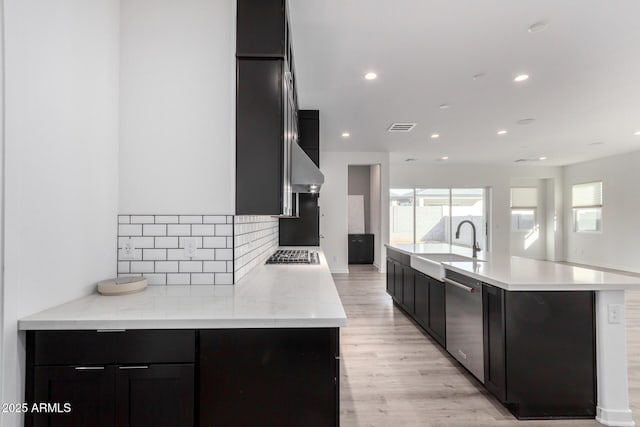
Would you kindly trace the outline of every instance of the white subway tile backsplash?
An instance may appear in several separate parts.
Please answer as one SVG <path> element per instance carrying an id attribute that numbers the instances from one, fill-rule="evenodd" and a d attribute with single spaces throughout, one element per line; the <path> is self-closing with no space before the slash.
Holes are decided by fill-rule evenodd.
<path id="1" fill-rule="evenodd" d="M 208 224 L 223 224 L 227 223 L 227 216 L 221 215 L 205 215 L 203 218 L 203 223 Z"/>
<path id="2" fill-rule="evenodd" d="M 179 223 L 194 224 L 201 224 L 203 221 L 203 217 L 200 215 L 180 215 L 179 218 Z"/>
<path id="3" fill-rule="evenodd" d="M 218 285 L 229 285 L 233 284 L 233 274 L 231 273 L 215 273 L 215 284 Z"/>
<path id="4" fill-rule="evenodd" d="M 189 273 L 202 272 L 203 270 L 203 262 L 201 261 L 180 261 L 179 264 L 179 271 L 182 273 Z"/>
<path id="5" fill-rule="evenodd" d="M 176 215 L 156 215 L 155 218 L 155 222 L 161 224 L 174 224 L 178 223 L 178 216 Z"/>
<path id="6" fill-rule="evenodd" d="M 216 259 L 216 256 L 215 249 L 197 249 L 196 256 L 192 258 L 195 260 L 207 260 Z"/>
<path id="7" fill-rule="evenodd" d="M 118 248 L 124 247 L 125 242 L 130 239 L 132 244 L 134 248 L 139 249 L 150 248 L 154 248 L 154 237 L 118 237 Z"/>
<path id="8" fill-rule="evenodd" d="M 147 279 L 148 285 L 166 285 L 166 275 L 164 274 L 152 273 L 146 273 L 142 275 Z"/>
<path id="9" fill-rule="evenodd" d="M 167 235 L 170 236 L 190 236 L 191 234 L 191 225 L 189 224 L 171 224 L 167 226 Z"/>
<path id="10" fill-rule="evenodd" d="M 159 260 L 163 261 L 167 259 L 167 250 L 165 249 L 143 249 L 143 260 Z"/>
<path id="11" fill-rule="evenodd" d="M 130 272 L 133 273 L 153 273 L 154 271 L 154 262 L 152 261 L 131 261 L 130 266 Z"/>
<path id="12" fill-rule="evenodd" d="M 203 271 L 206 272 L 211 272 L 213 273 L 218 272 L 222 273 L 227 272 L 227 266 L 226 261 L 204 261 L 203 264 Z"/>
<path id="13" fill-rule="evenodd" d="M 165 224 L 144 224 L 143 227 L 143 235 L 146 236 L 166 236 L 167 234 L 167 225 Z"/>
<path id="14" fill-rule="evenodd" d="M 218 226 L 211 224 L 195 224 L 191 226 L 191 234 L 194 236 L 214 236 L 218 234 L 216 228 L 220 226 Z"/>
<path id="15" fill-rule="evenodd" d="M 130 218 L 130 223 L 135 224 L 152 224 L 156 221 L 154 221 L 154 216 L 152 215 L 132 215 Z"/>
<path id="16" fill-rule="evenodd" d="M 121 260 L 142 260 L 142 249 L 136 249 L 132 250 L 133 256 L 127 257 L 123 249 L 119 249 L 118 252 L 118 258 Z"/>
<path id="17" fill-rule="evenodd" d="M 215 284 L 214 275 L 215 274 L 209 273 L 195 273 L 191 275 L 191 285 L 211 285 Z"/>
<path id="18" fill-rule="evenodd" d="M 167 285 L 188 285 L 190 284 L 190 280 L 191 274 L 186 274 L 181 273 L 177 274 L 167 274 Z"/>
<path id="19" fill-rule="evenodd" d="M 233 260 L 233 250 L 231 249 L 215 249 L 215 259 L 218 260 Z"/>
<path id="20" fill-rule="evenodd" d="M 202 247 L 205 248 L 226 248 L 227 246 L 227 238 L 225 237 L 203 237 L 202 242 L 203 242 Z"/>
<path id="21" fill-rule="evenodd" d="M 155 237 L 155 248 L 178 248 L 179 246 L 179 241 L 178 237 Z"/>
<path id="22" fill-rule="evenodd" d="M 126 215 L 119 215 L 118 218 L 118 223 L 121 224 L 129 224 L 130 222 L 130 216 Z"/>
<path id="23" fill-rule="evenodd" d="M 118 261 L 118 265 L 117 272 L 120 273 L 129 273 L 130 271 L 130 262 L 128 261 Z"/>
<path id="24" fill-rule="evenodd" d="M 185 253 L 185 249 L 183 248 L 179 248 L 181 249 L 168 249 L 167 251 L 167 255 L 168 259 L 175 260 L 187 260 L 191 259 L 187 257 Z"/>
<path id="25" fill-rule="evenodd" d="M 180 270 L 179 269 L 178 261 L 172 261 L 156 261 L 155 264 L 155 271 L 157 272 L 172 273 L 176 273 Z"/>
<path id="26" fill-rule="evenodd" d="M 121 236 L 141 236 L 142 234 L 142 225 L 138 224 L 119 224 L 118 229 L 118 235 Z"/>
<path id="27" fill-rule="evenodd" d="M 233 258 L 234 279 L 236 283 L 256 266 L 263 263 L 278 247 L 279 235 L 279 222 L 277 218 L 266 216 L 236 216 L 234 219 L 233 232 L 233 237 L 228 237 L 233 245 L 234 251 Z"/>
<path id="28" fill-rule="evenodd" d="M 215 227 L 215 235 L 220 236 L 233 236 L 233 225 L 229 224 L 223 224 L 225 225 L 220 224 L 216 224 Z"/>

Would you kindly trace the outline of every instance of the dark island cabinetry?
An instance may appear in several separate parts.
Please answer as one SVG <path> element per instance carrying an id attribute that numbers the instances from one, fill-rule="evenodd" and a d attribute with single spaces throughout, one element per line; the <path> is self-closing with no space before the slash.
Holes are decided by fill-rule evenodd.
<path id="1" fill-rule="evenodd" d="M 445 292 L 444 283 L 411 268 L 409 255 L 387 248 L 387 282 L 386 286 L 387 292 L 398 306 L 407 313 L 428 333 L 439 343 L 444 346 L 446 333 L 445 304 Z"/>

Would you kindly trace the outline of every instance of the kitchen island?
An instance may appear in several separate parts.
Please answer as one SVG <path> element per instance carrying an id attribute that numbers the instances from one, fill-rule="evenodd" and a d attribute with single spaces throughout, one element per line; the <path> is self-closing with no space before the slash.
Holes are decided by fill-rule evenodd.
<path id="1" fill-rule="evenodd" d="M 93 294 L 21 319 L 18 327 L 27 332 L 26 402 L 72 402 L 72 411 L 67 414 L 27 414 L 26 425 L 112 425 L 255 425 L 268 418 L 280 425 L 338 425 L 339 381 L 339 328 L 346 325 L 346 317 L 323 253 L 317 248 L 308 248 L 319 251 L 320 264 L 314 265 L 259 265 L 234 286 L 167 286 L 149 287 L 141 293 L 114 297 Z"/>
<path id="2" fill-rule="evenodd" d="M 431 333 L 419 319 L 418 290 L 425 277 L 429 280 L 429 291 L 444 286 L 446 295 L 444 306 L 450 311 L 457 293 L 476 292 L 480 299 L 474 336 L 466 331 L 465 342 L 476 341 L 480 346 L 480 373 L 476 370 L 467 351 L 458 347 L 461 336 L 455 321 L 462 319 L 468 324 L 469 313 L 467 309 L 447 314 L 446 340 L 443 346 L 519 418 L 570 418 L 595 417 L 601 424 L 616 426 L 633 426 L 628 397 L 627 360 L 624 312 L 624 291 L 638 289 L 640 278 L 563 264 L 481 252 L 477 260 L 471 259 L 471 249 L 440 244 L 428 245 L 388 245 L 388 257 L 394 270 L 392 286 L 387 289 L 398 305 Z M 413 283 L 413 297 L 405 278 Z M 397 293 L 399 280 L 402 291 Z"/>

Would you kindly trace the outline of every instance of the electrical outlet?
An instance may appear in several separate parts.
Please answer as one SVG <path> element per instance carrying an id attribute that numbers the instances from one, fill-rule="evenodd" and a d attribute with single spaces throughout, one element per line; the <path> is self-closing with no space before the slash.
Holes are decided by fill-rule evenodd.
<path id="1" fill-rule="evenodd" d="M 121 259 L 126 260 L 130 260 L 135 259 L 135 249 L 136 249 L 132 239 L 128 239 L 124 241 L 124 243 L 122 249 Z"/>
<path id="2" fill-rule="evenodd" d="M 185 238 L 185 242 L 184 255 L 187 257 L 192 258 L 196 256 L 197 256 L 197 245 L 196 238 L 190 237 L 189 238 Z"/>
<path id="3" fill-rule="evenodd" d="M 609 304 L 608 307 L 608 322 L 611 324 L 617 324 L 621 323 L 622 310 L 622 306 L 619 304 Z"/>

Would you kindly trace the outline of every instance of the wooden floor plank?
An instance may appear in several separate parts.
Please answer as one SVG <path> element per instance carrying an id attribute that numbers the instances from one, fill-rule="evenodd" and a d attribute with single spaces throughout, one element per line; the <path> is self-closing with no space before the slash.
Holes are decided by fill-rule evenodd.
<path id="1" fill-rule="evenodd" d="M 518 421 L 439 345 L 396 307 L 386 293 L 385 276 L 370 266 L 352 266 L 349 274 L 335 274 L 334 279 L 348 317 L 348 326 L 341 329 L 341 427 L 487 427 L 491 426 L 506 427 L 514 426 L 525 427 L 593 427 L 601 425 L 593 420 Z M 636 423 L 640 424 L 640 292 L 627 292 L 627 306 L 630 388 L 631 405 Z"/>

